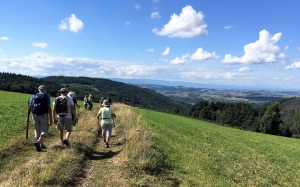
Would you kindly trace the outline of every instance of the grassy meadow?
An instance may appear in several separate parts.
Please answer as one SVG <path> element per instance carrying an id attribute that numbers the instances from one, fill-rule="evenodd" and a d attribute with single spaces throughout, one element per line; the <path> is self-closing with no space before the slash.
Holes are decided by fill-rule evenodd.
<path id="1" fill-rule="evenodd" d="M 95 101 L 93 111 L 87 111 L 82 107 L 80 109 L 79 124 L 75 126 L 70 140 L 72 148 L 62 148 L 54 125 L 50 127 L 49 137 L 44 141 L 47 149 L 37 153 L 32 142 L 34 142 L 32 120 L 29 133 L 29 144 L 25 146 L 21 143 L 25 140 L 25 122 L 28 100 L 31 95 L 0 91 L 1 98 L 9 98 L 6 102 L 1 104 L 0 127 L 0 186 L 149 186 L 257 186 L 300 186 L 300 181 L 299 177 L 300 153 L 299 139 L 295 139 L 250 132 L 240 130 L 180 116 L 130 107 L 116 102 L 112 106 L 117 116 L 111 142 L 111 148 L 104 148 L 95 116 L 99 108 Z M 82 101 L 78 102 L 82 106 Z"/>
<path id="2" fill-rule="evenodd" d="M 147 110 L 135 109 L 135 112 L 142 116 L 142 120 L 146 121 L 147 128 L 156 141 L 156 146 L 164 156 L 166 164 L 178 180 L 181 186 L 300 186 L 299 172 L 300 159 L 300 141 L 296 139 L 268 135 L 245 131 L 221 126 L 198 120 Z"/>

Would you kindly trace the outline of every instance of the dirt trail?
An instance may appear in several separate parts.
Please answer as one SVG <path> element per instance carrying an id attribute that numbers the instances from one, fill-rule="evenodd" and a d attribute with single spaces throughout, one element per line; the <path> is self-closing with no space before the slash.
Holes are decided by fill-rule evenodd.
<path id="1" fill-rule="evenodd" d="M 75 185 L 78 186 L 85 186 L 83 187 L 92 186 L 126 186 L 126 174 L 123 169 L 125 164 L 125 159 L 123 151 L 123 145 L 120 140 L 116 134 L 115 130 L 113 130 L 113 136 L 110 141 L 110 148 L 105 148 L 103 142 L 102 138 L 99 134 L 93 146 L 93 154 L 89 156 L 87 161 L 86 168 L 83 168 L 84 174 L 82 177 L 77 177 Z"/>
<path id="2" fill-rule="evenodd" d="M 72 150 L 72 143 L 74 146 L 79 143 L 82 143 L 87 145 L 93 149 L 92 154 L 87 156 L 84 160 L 85 163 L 78 175 L 80 177 L 73 178 L 73 182 L 72 186 L 127 186 L 126 181 L 127 175 L 124 169 L 125 163 L 125 156 L 123 152 L 123 146 L 124 146 L 121 134 L 119 134 L 113 128 L 113 136 L 110 142 L 110 148 L 104 148 L 103 141 L 100 133 L 97 129 L 97 121 L 95 117 L 97 112 L 97 108 L 92 111 L 87 111 L 84 109 L 80 109 L 80 115 L 78 125 L 74 127 L 70 140 Z M 4 170 L 1 170 L 0 181 L 0 187 L 5 186 L 16 186 L 20 185 L 25 186 L 29 186 L 36 177 L 35 175 L 41 171 L 50 173 L 51 168 L 53 163 L 53 159 L 57 159 L 62 154 L 66 154 L 67 148 L 65 147 L 61 147 L 57 131 L 54 124 L 52 125 L 48 138 L 44 142 L 47 148 L 42 150 L 42 152 L 36 152 L 35 146 L 33 144 L 33 130 L 31 129 L 29 138 L 30 140 L 26 147 L 23 146 L 23 151 L 11 155 L 3 160 L 2 161 Z"/>

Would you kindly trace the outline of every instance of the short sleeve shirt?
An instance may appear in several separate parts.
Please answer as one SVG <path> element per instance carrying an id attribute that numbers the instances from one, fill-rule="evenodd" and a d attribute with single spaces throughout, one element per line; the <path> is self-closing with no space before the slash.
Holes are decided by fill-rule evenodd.
<path id="1" fill-rule="evenodd" d="M 113 120 L 111 116 L 113 113 L 114 115 L 114 112 L 112 108 L 107 107 L 104 107 L 100 108 L 100 109 L 98 113 L 102 115 L 100 117 L 101 119 L 101 123 L 99 124 L 113 124 Z"/>

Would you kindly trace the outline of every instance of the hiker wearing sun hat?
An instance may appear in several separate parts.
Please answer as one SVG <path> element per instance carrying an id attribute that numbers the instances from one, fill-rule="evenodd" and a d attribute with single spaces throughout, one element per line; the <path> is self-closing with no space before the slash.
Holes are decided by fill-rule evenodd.
<path id="1" fill-rule="evenodd" d="M 47 94 L 47 91 L 46 86 L 42 85 L 41 84 L 38 88 L 39 93 L 33 95 L 30 100 L 29 102 L 29 106 L 27 112 L 27 116 L 26 121 L 27 125 L 27 129 L 28 131 L 29 118 L 31 111 L 32 113 L 33 125 L 34 125 L 35 133 L 35 137 L 38 141 L 33 144 L 36 146 L 36 150 L 39 151 L 46 148 L 44 144 L 43 143 L 43 139 L 46 138 L 49 128 L 52 124 L 52 116 L 50 102 L 50 98 Z M 50 119 L 50 121 L 48 124 L 48 119 Z"/>
<path id="2" fill-rule="evenodd" d="M 59 131 L 60 141 L 61 139 L 61 145 L 66 145 L 68 148 L 70 145 L 69 140 L 73 127 L 73 121 L 76 123 L 77 122 L 76 113 L 74 106 L 74 103 L 72 98 L 67 96 L 68 92 L 69 93 L 68 89 L 64 88 L 59 89 L 61 90 L 57 90 L 60 92 L 60 96 L 55 99 L 54 104 L 53 111 L 54 122 L 56 126 Z M 64 138 L 64 130 L 67 130 L 66 135 L 64 140 Z M 75 118 L 72 120 L 72 116 Z"/>
<path id="3" fill-rule="evenodd" d="M 108 100 L 104 100 L 103 103 L 103 104 L 98 113 L 96 117 L 97 118 L 99 119 L 99 116 L 101 119 L 100 124 L 101 126 L 103 139 L 104 141 L 104 146 L 107 148 L 109 148 L 109 140 L 111 136 L 112 132 L 113 124 L 113 118 L 116 118 L 116 114 L 115 114 L 113 109 L 111 107 L 110 109 L 110 104 Z"/>

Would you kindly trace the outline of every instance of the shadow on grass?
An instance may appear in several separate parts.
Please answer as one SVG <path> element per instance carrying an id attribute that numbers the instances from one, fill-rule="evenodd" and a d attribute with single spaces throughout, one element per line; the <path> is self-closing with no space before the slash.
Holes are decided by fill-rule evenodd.
<path id="1" fill-rule="evenodd" d="M 99 160 L 111 158 L 119 154 L 122 150 L 123 149 L 115 151 L 101 152 L 96 152 L 98 151 L 93 152 L 93 154 L 88 156 L 89 159 L 92 160 Z"/>

